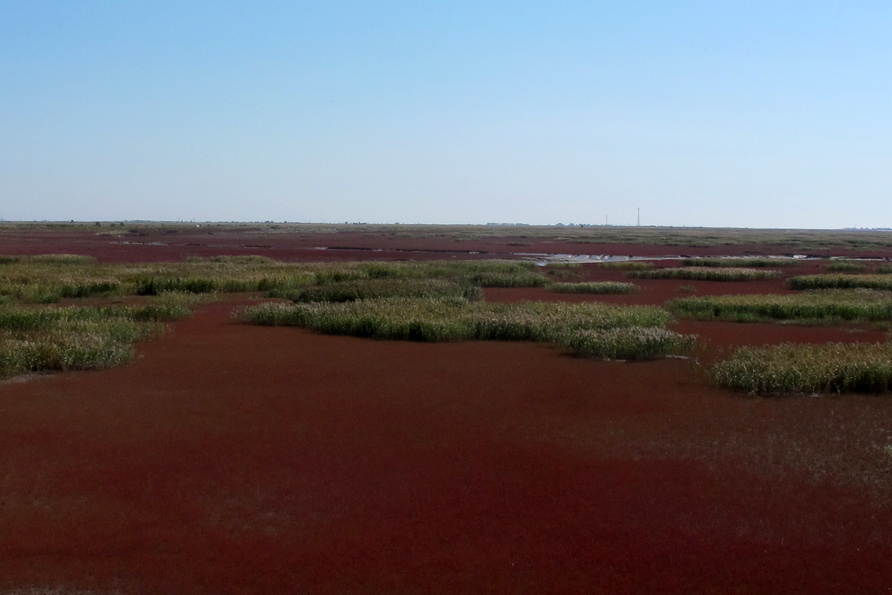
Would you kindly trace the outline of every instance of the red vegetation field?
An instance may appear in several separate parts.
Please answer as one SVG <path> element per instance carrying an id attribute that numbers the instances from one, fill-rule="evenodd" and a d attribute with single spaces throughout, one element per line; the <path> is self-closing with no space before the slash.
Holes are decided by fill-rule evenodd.
<path id="1" fill-rule="evenodd" d="M 711 389 L 690 360 L 672 359 L 636 364 L 572 359 L 553 347 L 524 343 L 423 344 L 322 336 L 292 328 L 251 327 L 231 320 L 232 308 L 252 301 L 244 296 L 201 306 L 194 318 L 173 324 L 165 338 L 140 345 L 136 362 L 117 369 L 33 377 L 0 383 L 0 593 L 318 593 L 323 594 L 394 593 L 885 593 L 892 590 L 892 428 L 889 396 L 754 398 Z M 680 321 L 675 328 L 702 335 L 704 358 L 729 345 L 805 341 L 879 341 L 886 333 L 872 330 Z M 595 299 L 631 303 L 662 303 L 690 284 L 698 293 L 782 290 L 782 282 L 719 283 L 652 280 L 633 296 L 561 295 L 538 289 L 488 289 L 486 299 Z M 142 252 L 95 252 L 103 258 L 140 260 Z M 584 275 L 597 279 L 621 278 L 621 272 L 584 269 Z M 87 252 L 71 244 L 41 252 Z"/>
<path id="2" fill-rule="evenodd" d="M 204 256 L 258 254 L 286 261 L 320 261 L 514 258 L 528 253 L 636 256 L 661 256 L 786 255 L 797 253 L 818 256 L 892 258 L 892 234 L 885 232 L 843 234 L 838 237 L 827 231 L 833 248 L 804 247 L 796 245 L 781 245 L 767 241 L 782 232 L 769 232 L 765 237 L 740 230 L 729 232 L 729 242 L 712 232 L 707 241 L 697 241 L 696 231 L 658 227 L 650 231 L 650 237 L 659 238 L 661 233 L 678 234 L 673 245 L 651 242 L 617 243 L 617 237 L 623 237 L 623 228 L 604 228 L 617 234 L 600 236 L 596 227 L 590 237 L 578 235 L 583 231 L 566 228 L 566 232 L 521 227 L 489 233 L 487 227 L 411 226 L 256 225 L 196 224 L 142 224 L 110 226 L 106 223 L 99 227 L 81 224 L 40 226 L 8 224 L 0 229 L 0 254 L 74 253 L 92 256 L 103 262 L 179 261 L 188 256 Z M 872 242 L 865 248 L 853 247 L 862 236 Z M 626 228 L 631 235 L 637 228 Z M 754 241 L 745 241 L 752 234 Z"/>

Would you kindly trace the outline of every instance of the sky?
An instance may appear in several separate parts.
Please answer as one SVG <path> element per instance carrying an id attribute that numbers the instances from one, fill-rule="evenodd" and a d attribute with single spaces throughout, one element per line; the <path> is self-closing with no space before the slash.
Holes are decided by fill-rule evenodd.
<path id="1" fill-rule="evenodd" d="M 587 224 L 635 225 L 640 208 L 641 225 L 800 228 L 892 227 L 892 1 L 681 0 L 565 1 L 278 1 L 0 0 L 0 218 L 7 220 L 127 220 Z"/>

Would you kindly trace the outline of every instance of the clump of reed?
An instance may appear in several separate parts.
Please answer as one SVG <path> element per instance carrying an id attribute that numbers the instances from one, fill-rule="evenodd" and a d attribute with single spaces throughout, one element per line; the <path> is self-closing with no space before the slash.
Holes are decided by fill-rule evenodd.
<path id="1" fill-rule="evenodd" d="M 241 279 L 217 278 L 202 276 L 184 277 L 147 276 L 132 279 L 136 286 L 134 294 L 139 295 L 157 295 L 164 292 L 187 292 L 196 294 L 221 292 L 228 293 L 258 291 L 258 282 L 252 279 Z"/>
<path id="2" fill-rule="evenodd" d="M 33 303 L 54 303 L 63 298 L 75 298 L 126 294 L 128 290 L 120 278 L 121 265 L 107 265 L 97 264 L 87 257 L 70 259 L 56 255 L 48 255 L 53 258 L 23 257 L 0 267 L 0 295 L 5 295 L 19 301 Z"/>
<path id="3" fill-rule="evenodd" d="M 775 278 L 781 274 L 777 271 L 753 268 L 716 268 L 695 266 L 693 267 L 663 268 L 646 271 L 630 271 L 626 274 L 631 278 L 654 279 L 672 279 L 718 281 L 748 281 Z"/>
<path id="4" fill-rule="evenodd" d="M 282 264 L 281 261 L 262 255 L 219 255 L 210 257 L 186 256 L 186 262 L 200 264 L 214 263 L 232 265 L 249 265 L 274 266 Z"/>
<path id="5" fill-rule="evenodd" d="M 137 321 L 165 322 L 179 320 L 189 317 L 192 313 L 191 306 L 208 299 L 207 296 L 199 296 L 186 292 L 166 292 L 161 294 L 155 299 L 144 305 L 132 306 L 116 306 L 116 311 L 121 312 Z"/>
<path id="6" fill-rule="evenodd" d="M 746 347 L 737 349 L 729 357 L 714 364 L 710 371 L 711 378 L 719 386 L 756 394 L 802 393 L 806 394 L 851 392 L 878 393 L 888 391 L 892 382 L 892 343 L 854 344 L 830 343 L 813 345 L 807 344 L 787 344 L 758 348 Z"/>
<path id="7" fill-rule="evenodd" d="M 328 334 L 349 335 L 382 339 L 396 339 L 426 341 L 447 341 L 465 339 L 470 331 L 460 316 L 460 309 L 465 304 L 465 300 L 444 300 L 409 298 L 389 298 L 385 299 L 335 303 L 318 302 L 290 305 L 275 303 L 266 303 L 244 309 L 238 315 L 241 320 L 254 324 L 277 326 L 297 326 Z"/>
<path id="8" fill-rule="evenodd" d="M 438 279 L 464 285 L 514 287 L 544 286 L 548 278 L 536 271 L 533 263 L 521 261 L 496 261 L 451 262 L 445 261 L 290 264 L 259 256 L 224 256 L 209 258 L 190 258 L 187 262 L 140 264 L 97 264 L 87 257 L 60 255 L 48 255 L 43 257 L 8 257 L 0 270 L 0 294 L 18 301 L 33 303 L 53 303 L 65 298 L 78 298 L 102 296 L 143 295 L 150 296 L 172 291 L 199 294 L 218 293 L 284 291 L 349 281 Z"/>
<path id="9" fill-rule="evenodd" d="M 576 304 L 541 302 L 500 303 L 472 302 L 460 299 L 386 298 L 342 303 L 278 304 L 262 304 L 242 311 L 241 319 L 256 324 L 296 325 L 331 334 L 345 334 L 381 338 L 407 339 L 407 329 L 417 322 L 444 321 L 454 330 L 455 339 L 545 340 L 569 331 L 583 329 L 602 329 L 626 326 L 665 326 L 670 319 L 669 313 L 662 308 L 643 306 L 621 306 L 590 302 Z"/>
<path id="10" fill-rule="evenodd" d="M 389 263 L 391 262 L 373 262 L 355 263 L 350 270 L 352 274 L 348 277 L 329 279 L 329 281 L 338 281 L 362 278 L 435 279 L 446 279 L 463 283 L 470 283 L 486 287 L 517 287 L 542 286 L 547 282 L 546 278 L 535 269 L 539 268 L 532 262 L 504 260 L 484 260 L 480 261 L 430 261 Z M 321 279 L 316 282 L 327 282 Z"/>
<path id="11" fill-rule="evenodd" d="M 77 298 L 98 296 L 121 295 L 123 286 L 119 280 L 102 275 L 89 276 L 69 273 L 56 267 L 36 267 L 32 266 L 27 267 L 32 271 L 29 275 L 16 274 L 0 276 L 0 295 L 5 295 L 20 301 L 31 303 L 54 303 L 63 298 Z"/>
<path id="12" fill-rule="evenodd" d="M 266 291 L 272 288 L 296 287 L 309 285 L 315 282 L 314 273 L 300 266 L 274 260 L 267 257 L 249 255 L 245 256 L 221 256 L 209 258 L 190 257 L 185 263 L 163 263 L 115 265 L 95 265 L 91 267 L 82 267 L 70 273 L 68 277 L 82 286 L 99 277 L 114 280 L 118 285 L 111 289 L 110 295 L 157 295 L 167 292 L 179 292 L 199 294 Z M 36 285 L 47 285 L 54 277 L 33 269 L 26 271 Z M 63 297 L 76 297 L 63 291 Z"/>
<path id="13" fill-rule="evenodd" d="M 30 338 L 21 338 L 0 332 L 0 377 L 7 377 L 33 372 L 98 369 L 127 363 L 133 356 L 133 351 L 130 345 L 110 337 L 104 328 L 82 326 L 75 331 L 63 328 L 40 337 Z"/>
<path id="14" fill-rule="evenodd" d="M 299 295 L 297 301 L 324 301 L 328 295 L 332 301 L 394 296 L 436 297 L 463 296 L 474 300 L 482 295 L 479 291 L 479 287 L 541 287 L 548 283 L 547 278 L 534 270 L 535 264 L 521 261 L 481 261 L 461 262 L 430 261 L 426 262 L 375 262 L 304 265 L 300 269 L 312 275 L 310 282 L 301 287 L 289 289 L 278 287 L 267 294 L 271 297 L 285 297 L 291 299 Z"/>
<path id="15" fill-rule="evenodd" d="M 699 298 L 686 298 L 674 300 L 667 305 L 676 314 L 698 318 L 719 318 L 731 320 L 769 319 L 814 321 L 827 320 L 888 320 L 892 314 L 892 293 L 870 290 L 817 290 L 798 294 L 706 296 Z"/>
<path id="16" fill-rule="evenodd" d="M 719 267 L 750 268 L 781 267 L 798 266 L 800 261 L 790 258 L 739 258 L 735 257 L 721 258 L 698 257 L 682 259 L 682 264 L 686 267 Z"/>
<path id="17" fill-rule="evenodd" d="M 28 257 L 24 260 L 35 263 L 67 265 L 80 265 L 94 263 L 95 259 L 89 256 L 74 254 L 42 254 Z"/>
<path id="18" fill-rule="evenodd" d="M 628 283 L 608 281 L 602 282 L 555 283 L 548 287 L 552 290 L 561 293 L 605 294 L 622 294 L 633 293 L 640 290 L 640 286 L 632 283 Z"/>
<path id="19" fill-rule="evenodd" d="M 547 279 L 538 273 L 528 271 L 523 273 L 515 272 L 508 273 L 494 272 L 481 272 L 465 275 L 458 278 L 470 283 L 482 287 L 498 287 L 509 288 L 532 287 L 543 287 L 548 283 Z"/>
<path id="20" fill-rule="evenodd" d="M 404 298 L 400 297 L 337 303 L 321 302 L 289 305 L 278 303 L 267 303 L 247 308 L 237 314 L 241 320 L 252 324 L 297 326 L 328 334 L 348 335 L 380 339 L 426 341 L 490 340 L 550 342 L 568 346 L 579 331 L 606 331 L 623 328 L 664 327 L 670 320 L 670 314 L 662 308 L 639 306 L 617 306 L 591 302 L 576 304 L 539 302 L 501 303 L 471 302 L 461 299 Z M 657 356 L 659 344 L 675 349 L 680 346 L 667 340 L 656 341 L 652 333 L 610 333 L 602 339 L 616 345 L 612 354 L 628 353 L 633 342 L 640 344 L 640 354 L 617 359 L 644 359 Z M 607 353 L 606 349 L 585 351 L 580 341 L 579 354 L 589 353 L 595 357 L 610 357 L 599 353 Z"/>
<path id="21" fill-rule="evenodd" d="M 156 295 L 166 292 L 184 292 L 196 294 L 211 293 L 233 293 L 267 291 L 274 289 L 285 289 L 307 286 L 316 282 L 315 272 L 301 269 L 293 265 L 262 266 L 262 262 L 248 261 L 239 265 L 239 261 L 226 260 L 207 264 L 195 264 L 189 265 L 175 264 L 156 266 L 148 270 L 135 271 L 124 276 L 124 280 L 133 287 L 132 293 L 138 295 Z"/>
<path id="22" fill-rule="evenodd" d="M 857 289 L 853 290 L 831 290 L 811 291 L 799 294 L 728 295 L 678 298 L 668 302 L 667 307 L 678 316 L 702 319 L 719 319 L 743 322 L 771 319 L 809 322 L 816 321 L 883 321 L 892 320 L 892 294 L 880 291 Z"/>
<path id="23" fill-rule="evenodd" d="M 39 255 L 26 256 L 12 255 L 0 255 L 0 265 L 23 263 L 71 265 L 74 264 L 78 265 L 94 263 L 95 259 L 89 256 L 73 254 L 43 254 Z"/>
<path id="24" fill-rule="evenodd" d="M 874 273 L 877 274 L 892 274 L 892 264 L 880 264 L 875 268 Z"/>
<path id="25" fill-rule="evenodd" d="M 825 269 L 830 272 L 841 273 L 856 273 L 863 272 L 867 270 L 866 264 L 851 260 L 834 260 L 825 266 Z"/>
<path id="26" fill-rule="evenodd" d="M 91 307 L 27 307 L 9 304 L 0 305 L 0 377 L 41 371 L 97 369 L 125 363 L 133 357 L 132 343 L 155 336 L 163 332 L 162 322 L 189 316 L 190 311 L 173 296 L 144 305 Z"/>
<path id="27" fill-rule="evenodd" d="M 569 279 L 576 278 L 582 267 L 580 263 L 570 262 L 560 262 L 556 263 L 551 263 L 541 268 L 550 280 L 561 279 Z"/>
<path id="28" fill-rule="evenodd" d="M 640 261 L 610 261 L 608 262 L 604 262 L 600 264 L 600 268 L 633 271 L 638 271 L 651 270 L 655 268 L 655 266 L 652 262 Z"/>
<path id="29" fill-rule="evenodd" d="M 516 261 L 485 261 L 463 262 L 430 261 L 426 262 L 382 262 L 318 263 L 295 265 L 253 259 L 244 261 L 231 257 L 225 260 L 216 260 L 204 264 L 203 269 L 179 270 L 172 276 L 169 268 L 144 280 L 138 280 L 138 292 L 150 295 L 154 292 L 171 290 L 188 291 L 196 293 L 215 291 L 222 292 L 260 291 L 285 292 L 319 286 L 379 280 L 404 281 L 441 280 L 454 282 L 464 286 L 473 285 L 488 287 L 518 287 L 541 286 L 548 282 L 544 276 L 534 271 L 532 263 Z M 246 265 L 251 265 L 250 270 L 246 270 Z"/>
<path id="30" fill-rule="evenodd" d="M 892 277 L 880 274 L 865 274 L 857 275 L 835 274 L 820 274 L 791 277 L 788 281 L 791 289 L 798 290 L 831 289 L 844 289 L 861 288 L 879 290 L 892 291 Z"/>
<path id="31" fill-rule="evenodd" d="M 392 279 L 387 277 L 334 282 L 295 289 L 274 289 L 267 292 L 268 297 L 289 299 L 297 303 L 318 302 L 345 302 L 358 300 L 397 297 L 430 298 L 464 298 L 470 300 L 483 299 L 483 293 L 479 286 L 440 279 Z"/>
<path id="32" fill-rule="evenodd" d="M 46 286 L 41 284 L 4 282 L 0 281 L 0 294 L 7 298 L 29 303 L 53 303 L 58 302 L 61 298 L 61 293 L 55 288 Z"/>
<path id="33" fill-rule="evenodd" d="M 696 337 L 677 333 L 664 328 L 632 326 L 602 330 L 582 330 L 572 333 L 562 342 L 571 353 L 579 356 L 603 359 L 636 361 L 653 359 L 670 355 L 683 353 L 692 349 L 696 341 Z"/>

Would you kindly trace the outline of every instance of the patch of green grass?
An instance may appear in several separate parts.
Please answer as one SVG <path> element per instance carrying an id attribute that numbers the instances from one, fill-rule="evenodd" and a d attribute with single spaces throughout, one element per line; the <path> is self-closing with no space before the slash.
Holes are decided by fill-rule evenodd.
<path id="1" fill-rule="evenodd" d="M 30 307 L 7 304 L 0 308 L 0 329 L 12 331 L 40 331 L 54 328 L 60 324 L 86 322 L 123 321 L 169 321 L 181 319 L 189 316 L 192 312 L 188 308 L 174 301 L 156 300 L 143 305 L 83 306 L 55 307 Z"/>
<path id="2" fill-rule="evenodd" d="M 92 329 L 82 328 L 75 333 L 60 331 L 44 337 L 23 339 L 0 334 L 0 377 L 7 377 L 32 372 L 97 369 L 128 363 L 133 356 L 132 347 L 126 343 L 112 339 L 103 329 Z"/>
<path id="3" fill-rule="evenodd" d="M 633 270 L 637 271 L 654 269 L 655 265 L 651 262 L 639 261 L 615 261 L 611 262 L 605 262 L 600 264 L 600 268 L 608 269 L 627 270 Z"/>
<path id="4" fill-rule="evenodd" d="M 57 288 L 41 284 L 5 282 L 0 281 L 0 294 L 8 299 L 12 299 L 28 303 L 53 303 L 58 302 L 61 298 L 61 293 Z"/>
<path id="5" fill-rule="evenodd" d="M 665 326 L 670 319 L 669 313 L 661 308 L 640 306 L 618 306 L 592 302 L 576 304 L 540 302 L 500 303 L 470 302 L 460 299 L 389 298 L 340 303 L 284 304 L 263 304 L 245 309 L 240 314 L 240 319 L 254 324 L 299 326 L 330 334 L 343 334 L 388 339 L 439 340 L 549 340 L 571 331 L 590 329 L 604 329 L 628 326 Z M 413 331 L 426 325 L 442 328 L 444 339 L 424 338 L 425 333 Z"/>
<path id="6" fill-rule="evenodd" d="M 713 382 L 720 386 L 755 394 L 812 393 L 830 393 L 853 392 L 876 393 L 888 391 L 892 380 L 892 344 L 856 344 L 828 343 L 816 345 L 788 344 L 758 348 L 744 347 L 733 352 L 729 357 L 714 364 L 710 371 Z"/>
<path id="7" fill-rule="evenodd" d="M 185 292 L 197 294 L 218 292 L 231 293 L 259 291 L 263 279 L 254 278 L 247 276 L 240 278 L 233 276 L 196 276 L 178 277 L 159 275 L 155 276 L 138 277 L 131 279 L 136 284 L 135 295 L 156 295 L 167 292 Z"/>
<path id="8" fill-rule="evenodd" d="M 68 265 L 80 265 L 94 263 L 95 259 L 89 256 L 74 254 L 42 254 L 28 257 L 24 260 L 34 263 Z"/>
<path id="9" fill-rule="evenodd" d="M 843 273 L 853 273 L 864 272 L 867 268 L 866 264 L 860 262 L 849 260 L 835 260 L 826 265 L 825 269 L 830 272 Z"/>
<path id="10" fill-rule="evenodd" d="M 632 360 L 650 359 L 689 348 L 694 340 L 662 329 L 670 319 L 669 313 L 660 308 L 637 306 L 616 306 L 591 302 L 579 304 L 532 302 L 500 304 L 451 299 L 388 298 L 337 303 L 322 302 L 293 305 L 266 303 L 244 309 L 237 315 L 241 320 L 252 324 L 297 326 L 328 334 L 349 335 L 379 339 L 424 341 L 431 342 L 471 340 L 538 341 L 558 344 L 582 356 Z"/>
<path id="11" fill-rule="evenodd" d="M 266 294 L 270 297 L 289 299 L 297 303 L 318 302 L 345 302 L 366 299 L 373 299 L 393 297 L 438 298 L 464 298 L 470 300 L 483 299 L 483 293 L 479 286 L 459 283 L 441 279 L 408 279 L 373 278 L 335 282 L 301 288 L 271 290 Z"/>
<path id="12" fill-rule="evenodd" d="M 69 264 L 54 262 L 33 262 L 29 260 L 10 264 L 0 267 L 0 295 L 5 295 L 17 300 L 32 303 L 54 303 L 63 298 L 89 297 L 99 295 L 116 295 L 121 293 L 122 283 L 113 276 L 109 276 L 104 265 L 90 264 Z"/>
<path id="13" fill-rule="evenodd" d="M 581 330 L 571 334 L 562 343 L 574 355 L 603 359 L 638 361 L 647 360 L 683 353 L 692 349 L 696 341 L 696 336 L 684 335 L 662 328 L 633 326 L 602 330 Z"/>
<path id="14" fill-rule="evenodd" d="M 859 288 L 892 291 L 892 280 L 889 276 L 873 274 L 852 275 L 840 274 L 820 274 L 818 275 L 808 275 L 792 277 L 788 281 L 791 289 L 798 290 L 829 289 L 846 289 Z"/>
<path id="15" fill-rule="evenodd" d="M 191 310 L 184 302 L 167 299 L 159 299 L 159 300 L 143 306 L 135 307 L 129 307 L 129 316 L 136 321 L 149 321 L 162 322 L 178 320 L 191 316 Z"/>
<path id="16" fill-rule="evenodd" d="M 640 290 L 640 286 L 635 284 L 609 281 L 603 282 L 556 283 L 549 286 L 551 290 L 562 293 L 604 294 L 622 294 L 633 293 Z"/>
<path id="17" fill-rule="evenodd" d="M 6 302 L 0 304 L 0 377 L 42 371 L 98 369 L 123 363 L 132 359 L 134 342 L 157 336 L 163 332 L 163 322 L 185 318 L 191 314 L 188 296 L 168 294 L 139 305 L 87 306 L 56 307 L 50 306 L 23 306 Z"/>
<path id="18" fill-rule="evenodd" d="M 198 294 L 244 292 L 292 291 L 319 285 L 352 281 L 391 280 L 419 281 L 434 279 L 470 286 L 528 287 L 545 285 L 548 279 L 537 270 L 533 263 L 522 261 L 462 261 L 318 263 L 302 264 L 286 263 L 260 256 L 225 256 L 210 258 L 190 258 L 187 263 L 99 264 L 86 258 L 50 255 L 45 257 L 9 257 L 6 264 L 0 268 L 0 294 L 21 302 L 36 303 L 54 303 L 61 299 L 104 296 L 143 295 L 150 296 L 172 291 Z"/>
<path id="19" fill-rule="evenodd" d="M 191 312 L 189 308 L 177 302 L 175 298 L 167 298 L 136 306 L 73 307 L 26 307 L 12 304 L 0 305 L 0 377 L 40 371 L 97 369 L 122 364 L 133 357 L 132 343 L 158 335 L 164 330 L 161 322 L 187 317 Z"/>
<path id="20" fill-rule="evenodd" d="M 248 265 L 251 266 L 275 266 L 283 263 L 267 256 L 257 255 L 219 255 L 217 256 L 208 257 L 188 256 L 185 262 L 200 264 L 220 264 L 242 266 Z"/>
<path id="21" fill-rule="evenodd" d="M 892 274 L 892 264 L 880 264 L 875 268 L 874 273 L 877 274 Z"/>
<path id="22" fill-rule="evenodd" d="M 629 277 L 647 279 L 673 279 L 719 281 L 747 281 L 774 278 L 778 277 L 780 272 L 772 270 L 749 268 L 715 268 L 697 267 L 664 268 L 647 271 L 631 271 L 627 273 Z"/>
<path id="23" fill-rule="evenodd" d="M 547 279 L 536 272 L 515 273 L 482 272 L 466 276 L 464 279 L 473 284 L 483 287 L 498 287 L 509 288 L 532 287 L 542 287 L 549 283 Z"/>
<path id="24" fill-rule="evenodd" d="M 552 263 L 543 268 L 544 272 L 550 280 L 561 279 L 572 279 L 577 278 L 582 266 L 578 263 Z"/>
<path id="25" fill-rule="evenodd" d="M 438 261 L 406 262 L 394 263 L 380 262 L 346 263 L 339 266 L 323 265 L 316 268 L 316 285 L 367 279 L 442 279 L 484 287 L 541 287 L 547 283 L 547 278 L 537 271 L 533 263 L 522 261 L 493 261 L 460 261 L 456 262 Z"/>
<path id="26" fill-rule="evenodd" d="M 204 262 L 180 263 L 166 263 L 129 271 L 122 278 L 133 286 L 133 293 L 139 295 L 154 295 L 172 291 L 198 294 L 207 293 L 232 293 L 266 291 L 307 286 L 316 282 L 316 274 L 312 269 L 279 262 L 253 259 L 237 260 L 228 259 Z"/>
<path id="27" fill-rule="evenodd" d="M 819 321 L 892 321 L 892 293 L 869 290 L 825 290 L 805 292 L 801 294 L 733 295 L 678 298 L 667 303 L 667 307 L 678 316 L 702 319 L 719 319 L 743 322 L 773 319 L 810 322 Z"/>

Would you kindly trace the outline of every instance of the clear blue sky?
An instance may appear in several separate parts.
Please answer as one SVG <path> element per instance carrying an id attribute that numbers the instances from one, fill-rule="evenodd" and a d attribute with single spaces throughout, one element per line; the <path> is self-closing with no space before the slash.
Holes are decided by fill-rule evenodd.
<path id="1" fill-rule="evenodd" d="M 892 227 L 892 2 L 884 1 L 476 1 L 255 2 L 0 0 L 0 217 L 10 220 L 252 220 L 468 223 L 508 222 L 633 224 L 640 206 L 643 224 L 799 228 Z"/>

